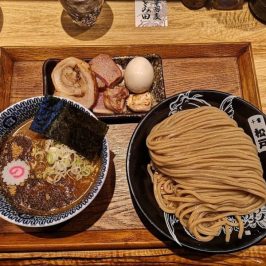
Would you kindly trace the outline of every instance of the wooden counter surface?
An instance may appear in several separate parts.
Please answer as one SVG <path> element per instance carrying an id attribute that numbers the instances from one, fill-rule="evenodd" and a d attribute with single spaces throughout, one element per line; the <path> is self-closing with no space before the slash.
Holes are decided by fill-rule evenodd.
<path id="1" fill-rule="evenodd" d="M 134 15 L 134 1 L 107 1 L 104 6 L 100 17 L 95 26 L 88 30 L 82 30 L 73 25 L 65 14 L 59 2 L 46 0 L 34 1 L 6 1 L 0 0 L 0 46 L 71 46 L 123 45 L 142 44 L 157 44 L 198 43 L 221 42 L 251 42 L 252 46 L 256 72 L 263 110 L 266 112 L 266 25 L 255 20 L 251 14 L 246 2 L 242 10 L 232 11 L 223 11 L 202 9 L 195 11 L 186 8 L 178 1 L 168 1 L 168 20 L 169 26 L 165 28 L 135 28 Z M 170 264 L 175 265 L 266 265 L 266 242 L 264 241 L 243 251 L 230 254 L 211 255 L 199 253 L 185 249 L 176 248 L 130 249 L 126 247 L 124 249 L 69 251 L 30 252 L 20 252 L 0 253 L 0 265 L 114 265 L 166 265 Z"/>

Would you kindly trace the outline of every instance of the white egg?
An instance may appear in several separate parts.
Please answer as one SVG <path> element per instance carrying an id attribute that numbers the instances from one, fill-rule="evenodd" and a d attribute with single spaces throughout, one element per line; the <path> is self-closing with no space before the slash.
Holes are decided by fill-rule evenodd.
<path id="1" fill-rule="evenodd" d="M 151 88 L 153 82 L 154 76 L 154 70 L 151 64 L 146 58 L 142 57 L 136 57 L 130 61 L 127 66 L 125 70 L 124 77 L 126 87 L 132 92 L 135 93 L 143 93 L 147 91 Z"/>

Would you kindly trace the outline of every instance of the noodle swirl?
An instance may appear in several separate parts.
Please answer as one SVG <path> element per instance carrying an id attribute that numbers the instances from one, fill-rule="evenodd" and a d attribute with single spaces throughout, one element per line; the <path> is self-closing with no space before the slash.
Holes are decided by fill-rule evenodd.
<path id="1" fill-rule="evenodd" d="M 176 215 L 182 225 L 199 241 L 209 241 L 219 234 L 222 228 L 225 227 L 226 241 L 230 241 L 230 227 L 239 227 L 238 237 L 242 238 L 244 227 L 241 216 L 251 213 L 266 204 L 266 186 L 260 161 L 258 157 L 257 150 L 251 139 L 237 124 L 233 119 L 229 118 L 227 114 L 217 108 L 207 106 L 182 111 L 172 115 L 153 127 L 146 140 L 146 144 L 149 150 L 151 161 L 147 168 L 152 179 L 155 198 L 162 210 Z M 234 222 L 228 220 L 229 216 L 235 217 Z"/>

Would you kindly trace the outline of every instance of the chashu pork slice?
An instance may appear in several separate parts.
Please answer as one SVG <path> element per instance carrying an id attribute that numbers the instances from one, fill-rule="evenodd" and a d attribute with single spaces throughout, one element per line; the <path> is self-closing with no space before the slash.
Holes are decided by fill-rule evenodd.
<path id="1" fill-rule="evenodd" d="M 105 114 L 114 114 L 114 111 L 111 110 L 106 108 L 106 107 L 104 103 L 104 92 L 101 92 L 100 90 L 98 97 L 98 98 L 95 104 L 92 109 L 92 110 L 94 113 Z"/>
<path id="2" fill-rule="evenodd" d="M 106 86 L 106 87 L 111 88 L 118 84 L 122 79 L 123 78 L 123 74 L 120 68 L 113 60 L 110 55 L 104 54 L 99 54 L 90 61 L 89 63 L 93 72 L 95 73 L 96 77 L 102 81 Z"/>
<path id="3" fill-rule="evenodd" d="M 126 111 L 126 100 L 129 95 L 129 92 L 127 88 L 125 87 L 116 86 L 116 87 L 111 89 L 109 88 L 106 89 L 103 94 L 103 99 L 105 107 L 115 113 L 122 113 Z"/>
<path id="4" fill-rule="evenodd" d="M 77 58 L 73 57 L 68 57 L 57 64 L 52 73 L 52 79 L 55 89 L 54 95 L 57 96 L 67 98 L 75 101 L 81 104 L 87 108 L 91 108 L 95 102 L 97 98 L 98 94 L 97 86 L 94 73 L 92 72 L 89 64 Z"/>

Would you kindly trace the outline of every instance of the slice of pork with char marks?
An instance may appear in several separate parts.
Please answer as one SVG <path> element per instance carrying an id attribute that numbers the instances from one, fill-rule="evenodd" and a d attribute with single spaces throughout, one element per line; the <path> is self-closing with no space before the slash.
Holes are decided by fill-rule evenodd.
<path id="1" fill-rule="evenodd" d="M 104 104 L 107 109 L 111 110 L 116 113 L 122 113 L 126 111 L 126 100 L 129 95 L 129 92 L 126 87 L 124 87 L 116 86 L 116 87 L 111 89 L 109 88 L 106 89 L 103 95 L 104 96 L 103 98 Z"/>
<path id="2" fill-rule="evenodd" d="M 115 112 L 111 110 L 106 108 L 105 104 L 104 103 L 104 92 L 99 92 L 98 98 L 94 106 L 93 106 L 92 110 L 94 113 L 105 114 L 112 114 Z"/>
<path id="3" fill-rule="evenodd" d="M 107 87 L 106 86 L 106 85 L 100 78 L 96 77 L 97 86 L 99 90 L 101 90 Z"/>
<path id="4" fill-rule="evenodd" d="M 99 54 L 99 55 L 93 58 L 89 63 L 93 72 L 97 75 L 95 76 L 100 79 L 108 88 L 113 87 L 119 83 L 122 79 L 123 77 L 122 73 L 120 69 L 110 56 L 106 54 Z"/>

